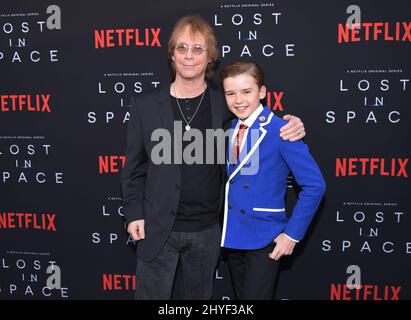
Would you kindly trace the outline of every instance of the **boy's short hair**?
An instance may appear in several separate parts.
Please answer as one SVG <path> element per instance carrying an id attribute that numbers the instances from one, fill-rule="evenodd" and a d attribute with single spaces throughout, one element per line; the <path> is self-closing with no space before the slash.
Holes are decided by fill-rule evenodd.
<path id="1" fill-rule="evenodd" d="M 250 75 L 255 79 L 258 86 L 260 89 L 264 83 L 264 74 L 260 67 L 255 63 L 251 61 L 247 60 L 238 60 L 233 62 L 223 68 L 220 72 L 220 79 L 222 84 L 225 79 L 229 77 L 234 77 L 246 73 Z"/>

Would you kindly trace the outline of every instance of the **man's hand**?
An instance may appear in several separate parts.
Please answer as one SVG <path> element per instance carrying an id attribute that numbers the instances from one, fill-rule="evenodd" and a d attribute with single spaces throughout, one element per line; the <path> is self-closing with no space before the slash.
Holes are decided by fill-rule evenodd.
<path id="1" fill-rule="evenodd" d="M 289 121 L 289 123 L 280 128 L 280 136 L 285 140 L 289 140 L 292 142 L 299 140 L 305 137 L 305 130 L 304 125 L 300 118 L 288 114 L 283 117 L 284 120 Z"/>
<path id="2" fill-rule="evenodd" d="M 284 255 L 291 255 L 295 246 L 296 242 L 290 239 L 283 233 L 282 233 L 278 235 L 274 241 L 276 245 L 274 249 L 269 255 L 270 258 L 274 260 L 278 260 Z"/>
<path id="3" fill-rule="evenodd" d="M 144 226 L 145 220 L 143 219 L 139 220 L 136 220 L 129 223 L 128 226 L 127 230 L 134 240 L 137 241 L 141 240 L 145 238 L 145 233 Z"/>

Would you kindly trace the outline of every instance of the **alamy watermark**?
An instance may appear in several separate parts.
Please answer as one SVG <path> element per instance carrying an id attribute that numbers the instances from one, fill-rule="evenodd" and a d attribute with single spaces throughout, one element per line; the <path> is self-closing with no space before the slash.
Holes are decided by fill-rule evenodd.
<path id="1" fill-rule="evenodd" d="M 185 164 L 189 165 L 198 164 L 228 164 L 238 164 L 227 160 L 232 158 L 231 138 L 235 129 L 229 129 L 225 131 L 222 129 L 206 129 L 205 134 L 200 130 L 192 128 L 183 132 L 183 126 L 181 121 L 174 121 L 173 133 L 164 128 L 159 128 L 153 131 L 151 135 L 151 142 L 155 143 L 151 151 L 150 157 L 152 162 L 157 165 L 164 164 Z M 249 144 L 245 141 L 241 150 L 238 162 L 242 165 L 240 174 L 247 175 L 257 174 L 259 167 L 259 144 L 266 134 L 265 130 L 255 129 L 248 129 Z M 187 143 L 183 149 L 183 142 Z M 230 147 L 226 148 L 228 143 Z"/>

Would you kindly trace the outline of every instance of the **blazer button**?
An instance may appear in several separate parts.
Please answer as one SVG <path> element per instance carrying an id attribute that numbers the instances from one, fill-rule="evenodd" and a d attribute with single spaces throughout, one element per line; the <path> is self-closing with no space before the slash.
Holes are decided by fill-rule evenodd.
<path id="1" fill-rule="evenodd" d="M 244 214 L 247 212 L 243 209 L 240 209 L 240 211 L 243 215 Z"/>
<path id="2" fill-rule="evenodd" d="M 176 214 L 177 213 L 173 210 L 172 212 L 171 210 L 171 215 L 175 216 Z"/>
<path id="3" fill-rule="evenodd" d="M 178 191 L 180 189 L 180 185 L 178 184 L 175 185 L 175 186 Z"/>
<path id="4" fill-rule="evenodd" d="M 234 182 L 233 178 L 231 181 L 230 179 L 230 184 L 233 184 Z"/>
<path id="5" fill-rule="evenodd" d="M 228 209 L 232 209 L 232 205 L 230 204 L 228 204 Z"/>
<path id="6" fill-rule="evenodd" d="M 243 187 L 247 189 L 248 187 L 249 189 L 249 184 L 244 184 Z"/>

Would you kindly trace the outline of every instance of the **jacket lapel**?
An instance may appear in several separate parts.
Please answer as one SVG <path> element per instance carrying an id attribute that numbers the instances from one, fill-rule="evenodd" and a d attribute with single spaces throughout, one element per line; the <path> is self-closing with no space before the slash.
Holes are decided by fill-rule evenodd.
<path id="1" fill-rule="evenodd" d="M 233 139 L 233 134 L 238 122 L 238 120 L 237 118 L 233 120 L 230 128 L 230 133 L 227 139 L 226 146 L 226 160 L 227 176 L 229 177 L 233 171 L 234 171 L 237 166 L 237 164 L 231 164 L 230 162 L 231 152 L 232 146 L 233 146 L 231 142 Z"/>
<path id="2" fill-rule="evenodd" d="M 163 123 L 164 128 L 167 130 L 171 133 L 171 137 L 173 138 L 174 132 L 173 133 L 174 125 L 174 117 L 171 104 L 169 90 L 169 86 L 165 86 L 160 89 L 157 101 L 158 105 L 158 113 L 159 113 Z"/>
<path id="3" fill-rule="evenodd" d="M 210 83 L 208 83 L 209 92 L 210 98 L 211 109 L 212 121 L 212 126 L 214 130 L 221 129 L 223 126 L 223 108 L 226 108 L 223 101 L 224 97 L 218 89 L 214 87 L 214 85 Z"/>
<path id="4" fill-rule="evenodd" d="M 263 127 L 270 123 L 272 118 L 274 114 L 267 108 L 264 109 L 253 124 L 249 130 L 247 137 L 246 143 L 240 153 L 240 163 L 236 166 L 233 167 L 234 171 L 230 173 L 228 180 L 229 181 L 241 170 L 251 157 L 254 154 L 265 137 L 268 131 Z M 258 139 L 256 136 L 256 131 L 254 130 L 258 130 Z"/>
<path id="5" fill-rule="evenodd" d="M 170 134 L 172 146 L 171 150 L 171 154 L 172 164 L 175 160 L 175 152 L 182 155 L 182 150 L 174 150 L 174 147 L 180 145 L 179 143 L 175 143 L 174 139 L 182 141 L 182 137 L 175 136 L 175 133 L 182 135 L 182 130 L 174 132 L 174 116 L 171 103 L 170 96 L 170 86 L 168 85 L 161 88 L 157 98 L 157 102 L 158 112 L 162 121 L 163 126 L 162 128 L 168 131 Z"/>

